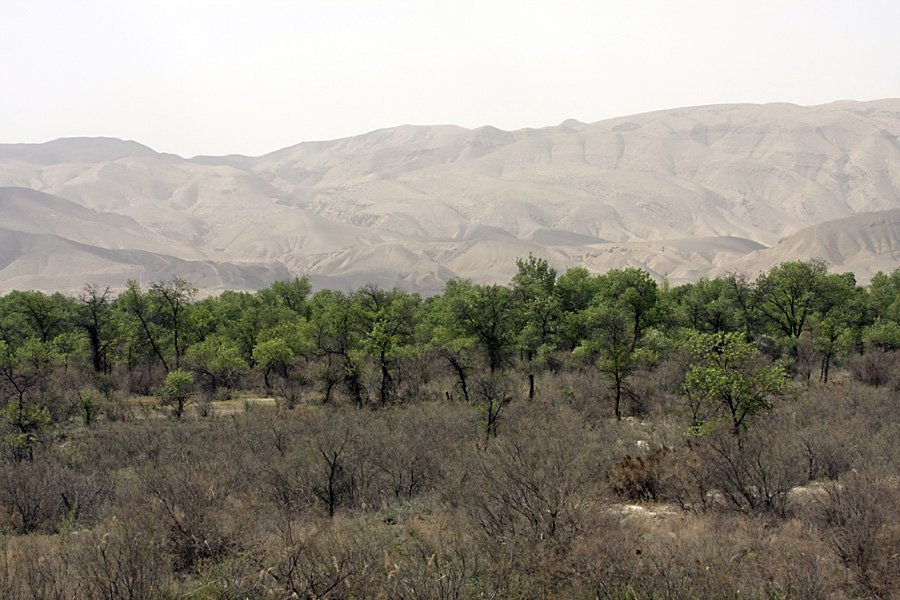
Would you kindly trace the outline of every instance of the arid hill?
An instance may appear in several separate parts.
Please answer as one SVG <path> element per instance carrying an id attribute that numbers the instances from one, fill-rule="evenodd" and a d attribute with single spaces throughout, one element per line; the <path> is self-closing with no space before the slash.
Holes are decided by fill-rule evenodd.
<path id="1" fill-rule="evenodd" d="M 578 265 L 597 271 L 636 265 L 678 283 L 737 269 L 752 275 L 780 261 L 821 256 L 839 270 L 855 270 L 863 282 L 875 271 L 900 267 L 898 244 L 900 197 L 900 99 L 803 107 L 788 104 L 711 106 L 669 110 L 586 124 L 571 120 L 554 127 L 507 132 L 490 127 L 469 130 L 452 126 L 403 126 L 340 140 L 299 144 L 258 158 L 241 156 L 183 158 L 154 151 L 137 143 L 105 138 L 64 139 L 37 145 L 0 145 L 0 288 L 76 291 L 88 280 L 121 287 L 129 277 L 149 282 L 174 276 L 187 278 L 206 291 L 251 289 L 293 274 L 310 274 L 318 286 L 353 287 L 369 282 L 432 293 L 440 290 L 448 278 L 459 276 L 482 282 L 510 280 L 517 258 L 533 252 L 560 268 Z"/>

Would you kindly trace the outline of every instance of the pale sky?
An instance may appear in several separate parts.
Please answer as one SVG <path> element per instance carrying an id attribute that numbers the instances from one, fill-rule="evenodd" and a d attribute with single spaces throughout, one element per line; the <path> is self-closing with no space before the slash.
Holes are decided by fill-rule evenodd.
<path id="1" fill-rule="evenodd" d="M 709 104 L 787 102 L 810 106 L 844 99 L 865 100 L 900 97 L 900 0 L 751 0 L 620 0 L 411 1 L 389 0 L 277 1 L 183 0 L 0 0 L 0 143 L 39 142 L 71 136 L 107 136 L 138 141 L 158 151 L 185 155 L 234 153 L 259 155 L 304 141 L 336 139 L 403 124 L 479 126 L 490 125 L 507 130 L 555 125 L 570 117 L 586 122 L 668 108 Z"/>

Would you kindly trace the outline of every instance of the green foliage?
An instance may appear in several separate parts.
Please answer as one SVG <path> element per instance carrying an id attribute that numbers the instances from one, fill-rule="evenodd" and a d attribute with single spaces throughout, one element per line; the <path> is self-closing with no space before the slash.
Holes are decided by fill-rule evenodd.
<path id="1" fill-rule="evenodd" d="M 308 317 L 308 311 L 307 300 L 313 290 L 308 277 L 296 277 L 291 281 L 276 281 L 268 289 L 259 291 L 259 296 L 270 306 L 274 304 L 279 305 L 296 314 Z"/>
<path id="2" fill-rule="evenodd" d="M 582 267 L 571 267 L 557 279 L 554 289 L 554 294 L 559 300 L 561 310 L 566 313 L 576 313 L 588 307 L 600 290 L 601 282 L 598 278 L 592 276 L 588 270 Z"/>
<path id="3" fill-rule="evenodd" d="M 728 280 L 720 278 L 713 279 L 702 278 L 694 284 L 687 284 L 679 288 L 679 316 L 682 323 L 689 328 L 705 333 L 712 333 L 736 331 L 740 329 L 740 319 L 739 308 L 735 304 L 729 294 L 730 285 Z"/>
<path id="4" fill-rule="evenodd" d="M 829 274 L 826 261 L 819 259 L 813 259 L 808 261 L 785 262 L 758 278 L 756 285 L 762 300 L 762 307 L 769 320 L 787 337 L 799 338 L 805 329 L 808 321 L 814 315 L 825 316 L 833 309 L 845 303 L 855 288 L 855 277 L 851 274 Z"/>
<path id="5" fill-rule="evenodd" d="M 277 337 L 258 343 L 253 350 L 253 358 L 256 364 L 265 369 L 277 368 L 286 374 L 287 371 L 294 360 L 295 355 L 285 338 Z"/>
<path id="6" fill-rule="evenodd" d="M 900 350 L 900 323 L 892 320 L 883 319 L 879 318 L 870 326 L 865 329 L 863 336 L 863 340 L 867 347 L 879 349 L 886 351 L 893 351 Z"/>
<path id="7" fill-rule="evenodd" d="M 238 376 L 249 368 L 247 364 L 240 355 L 239 349 L 233 341 L 223 335 L 212 335 L 204 340 L 193 344 L 187 349 L 187 358 L 194 369 L 205 378 L 207 389 L 211 391 L 221 388 L 231 389 L 236 383 Z"/>
<path id="8" fill-rule="evenodd" d="M 174 416 L 179 420 L 183 415 L 186 404 L 192 394 L 193 377 L 190 373 L 180 369 L 169 372 L 166 378 L 165 383 L 161 391 L 161 398 L 164 405 L 172 406 Z"/>
<path id="9" fill-rule="evenodd" d="M 517 259 L 518 272 L 512 279 L 513 315 L 516 321 L 515 345 L 524 355 L 529 379 L 529 399 L 533 399 L 535 392 L 535 369 L 556 366 L 555 353 L 562 315 L 559 300 L 553 293 L 556 279 L 556 270 L 549 267 L 548 261 L 529 255 L 528 261 Z"/>
<path id="10" fill-rule="evenodd" d="M 636 347 L 635 332 L 632 326 L 632 321 L 626 313 L 610 305 L 594 305 L 583 311 L 580 316 L 582 326 L 587 336 L 573 351 L 574 356 L 583 360 L 592 361 L 601 373 L 607 378 L 616 417 L 621 418 L 622 413 L 621 406 L 624 398 L 628 392 L 628 381 L 640 364 L 652 357 L 652 352 Z"/>
<path id="11" fill-rule="evenodd" d="M 12 398 L 0 413 L 6 425 L 6 432 L 4 436 L 4 443 L 12 452 L 13 457 L 17 460 L 32 459 L 35 440 L 40 433 L 49 429 L 52 423 L 52 417 L 47 406 L 42 406 L 17 398 Z"/>
<path id="12" fill-rule="evenodd" d="M 95 421 L 99 407 L 99 402 L 95 392 L 89 389 L 79 390 L 77 397 L 76 403 L 81 413 L 85 425 L 89 426 Z"/>
<path id="13" fill-rule="evenodd" d="M 498 285 L 480 286 L 466 280 L 450 280 L 445 289 L 446 315 L 451 327 L 472 340 L 473 344 L 480 349 L 487 360 L 490 372 L 494 373 L 507 365 L 516 342 L 514 331 L 515 321 L 513 311 L 514 306 L 512 292 L 508 287 Z"/>
<path id="14" fill-rule="evenodd" d="M 734 333 L 703 334 L 694 332 L 687 341 L 692 360 L 685 382 L 685 389 L 692 411 L 694 433 L 703 433 L 713 419 L 726 418 L 733 432 L 738 434 L 752 418 L 771 408 L 770 397 L 787 394 L 789 378 L 783 367 L 773 364 L 765 364 L 758 355 L 754 344 L 746 341 L 742 334 Z"/>

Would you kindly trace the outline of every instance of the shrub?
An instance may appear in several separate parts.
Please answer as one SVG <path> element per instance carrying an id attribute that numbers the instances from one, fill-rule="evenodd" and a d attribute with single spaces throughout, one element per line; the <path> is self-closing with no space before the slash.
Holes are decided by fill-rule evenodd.
<path id="1" fill-rule="evenodd" d="M 632 458 L 629 454 L 606 472 L 606 479 L 614 493 L 627 499 L 635 501 L 656 501 L 662 498 L 662 477 L 661 468 L 670 451 L 666 448 L 660 448 L 643 457 L 639 456 Z"/>

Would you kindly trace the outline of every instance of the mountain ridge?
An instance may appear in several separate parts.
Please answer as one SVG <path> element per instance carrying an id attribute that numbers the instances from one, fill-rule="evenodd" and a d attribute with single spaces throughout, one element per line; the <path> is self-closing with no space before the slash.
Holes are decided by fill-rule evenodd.
<path id="1" fill-rule="evenodd" d="M 893 246 L 881 245 L 882 251 L 835 236 L 842 229 L 863 235 L 856 221 L 814 230 L 816 238 L 790 236 L 820 224 L 900 208 L 900 98 L 865 102 L 842 101 L 818 106 L 733 104 L 682 108 L 620 117 L 588 124 L 569 120 L 555 126 L 520 130 L 404 125 L 337 140 L 301 143 L 260 156 L 184 157 L 159 153 L 138 143 L 106 138 L 59 139 L 46 145 L 0 144 L 0 188 L 23 188 L 56 197 L 95 213 L 103 223 L 128 222 L 105 241 L 100 233 L 84 239 L 86 222 L 72 217 L 83 230 L 58 228 L 51 233 L 101 247 L 117 245 L 205 263 L 271 265 L 271 273 L 306 274 L 345 288 L 370 280 L 428 293 L 439 292 L 448 277 L 465 277 L 482 282 L 507 282 L 515 268 L 515 259 L 531 252 L 548 257 L 558 269 L 579 264 L 595 272 L 637 265 L 676 283 L 739 268 L 753 270 L 778 255 L 797 256 L 807 248 L 849 264 L 896 264 Z M 16 217 L 34 229 L 45 218 L 36 201 L 32 217 Z M 9 288 L 0 270 L 0 291 Z"/>

